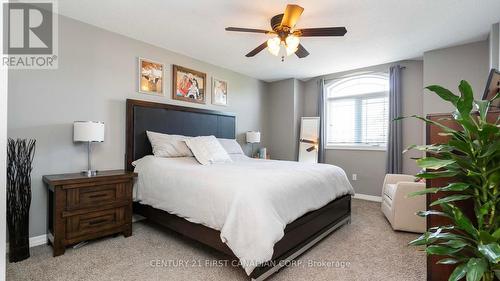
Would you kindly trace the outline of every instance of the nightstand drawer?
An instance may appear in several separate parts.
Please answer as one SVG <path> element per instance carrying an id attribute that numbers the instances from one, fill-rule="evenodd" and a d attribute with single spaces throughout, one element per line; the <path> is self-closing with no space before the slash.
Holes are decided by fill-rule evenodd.
<path id="1" fill-rule="evenodd" d="M 121 207 L 102 211 L 86 213 L 86 214 L 72 216 L 67 218 L 66 236 L 68 240 L 76 237 L 99 232 L 108 229 L 119 227 L 126 223 L 126 207 Z"/>
<path id="2" fill-rule="evenodd" d="M 66 209 L 69 210 L 92 207 L 96 207 L 120 201 L 123 201 L 130 197 L 128 193 L 130 193 L 130 188 L 126 188 L 126 183 L 114 183 L 112 184 L 106 184 L 95 186 L 67 189 L 67 194 Z"/>

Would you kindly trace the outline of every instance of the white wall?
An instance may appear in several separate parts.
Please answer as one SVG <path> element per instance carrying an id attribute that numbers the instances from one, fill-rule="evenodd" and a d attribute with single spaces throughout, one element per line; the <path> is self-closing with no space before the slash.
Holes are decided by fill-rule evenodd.
<path id="1" fill-rule="evenodd" d="M 86 146 L 72 143 L 72 123 L 76 120 L 98 120 L 106 123 L 105 143 L 94 145 L 94 167 L 101 170 L 110 169 L 119 169 L 124 167 L 125 142 L 125 99 L 131 98 L 196 107 L 201 107 L 237 113 L 237 135 L 240 142 L 244 143 L 244 131 L 262 129 L 265 95 L 267 84 L 256 79 L 246 76 L 113 33 L 61 16 L 59 20 L 59 70 L 14 70 L 9 72 L 9 115 L 8 132 L 10 137 L 35 138 L 37 142 L 32 179 L 32 202 L 30 216 L 30 236 L 46 234 L 47 191 L 41 180 L 43 175 L 59 173 L 78 172 L 86 167 Z M 171 100 L 171 91 L 172 63 L 207 73 L 207 105 L 202 105 Z M 138 68 L 137 63 L 137 56 L 148 58 L 166 64 L 165 96 L 161 97 L 137 93 Z M 210 84 L 212 76 L 228 80 L 228 107 L 210 105 L 211 88 Z"/>
<path id="2" fill-rule="evenodd" d="M 6 169 L 7 125 L 7 85 L 8 81 L 7 76 L 7 69 L 0 67 L 0 241 L 6 241 Z M 5 280 L 6 258 L 5 252 L 6 252 L 6 243 L 0 243 L 0 280 Z M 0 38 L 3 38 L 3 13 L 0 13 Z M 3 54 L 3 44 L 0 44 L 0 54 Z"/>
<path id="3" fill-rule="evenodd" d="M 340 150 L 330 149 L 326 151 L 325 159 L 326 163 L 336 165 L 344 169 L 357 193 L 377 196 L 381 195 L 382 184 L 385 174 L 386 152 L 382 151 L 356 150 Z M 403 107 L 402 111 L 405 116 L 416 114 L 422 115 L 422 61 L 402 61 L 397 63 L 407 68 L 402 71 L 402 101 Z M 318 116 L 317 105 L 319 90 L 319 78 L 332 79 L 338 78 L 356 73 L 360 73 L 372 71 L 387 72 L 391 64 L 384 64 L 340 73 L 330 74 L 310 80 L 305 83 L 304 104 L 304 116 Z M 412 144 L 421 144 L 423 140 L 423 127 L 422 123 L 412 119 L 403 120 L 403 145 L 406 147 Z M 403 155 L 403 173 L 415 174 L 418 170 L 414 160 L 410 157 L 417 157 L 420 155 L 414 151 Z M 357 181 L 352 181 L 351 174 L 357 174 Z"/>
<path id="4" fill-rule="evenodd" d="M 423 78 L 425 86 L 437 84 L 447 88 L 458 95 L 458 86 L 461 80 L 466 80 L 471 84 L 475 94 L 475 99 L 481 99 L 484 91 L 489 71 L 489 42 L 486 40 L 479 42 L 453 47 L 425 52 L 424 57 Z M 448 103 L 443 101 L 436 95 L 425 90 L 423 103 L 424 109 L 424 114 L 435 113 L 444 113 L 451 112 L 454 108 Z"/>

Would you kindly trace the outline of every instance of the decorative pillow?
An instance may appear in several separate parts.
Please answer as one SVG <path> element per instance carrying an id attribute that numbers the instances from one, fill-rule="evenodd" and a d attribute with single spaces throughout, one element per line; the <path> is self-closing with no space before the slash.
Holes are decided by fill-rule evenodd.
<path id="1" fill-rule="evenodd" d="M 244 154 L 244 153 L 241 147 L 237 141 L 233 139 L 229 139 L 219 138 L 217 139 L 222 146 L 226 151 L 229 154 Z"/>
<path id="2" fill-rule="evenodd" d="M 213 136 L 202 136 L 190 138 L 185 140 L 186 145 L 191 149 L 191 151 L 200 164 L 207 165 L 217 163 L 233 162 L 232 161 L 228 154 L 224 149 L 217 139 Z"/>
<path id="3" fill-rule="evenodd" d="M 154 155 L 158 157 L 192 157 L 193 155 L 188 147 L 184 141 L 190 137 L 179 135 L 172 135 L 146 131 L 147 136 L 152 146 L 152 150 Z"/>

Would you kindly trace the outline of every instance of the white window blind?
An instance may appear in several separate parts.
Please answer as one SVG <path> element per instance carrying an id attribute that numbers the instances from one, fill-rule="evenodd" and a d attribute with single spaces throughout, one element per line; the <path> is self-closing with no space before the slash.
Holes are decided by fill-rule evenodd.
<path id="1" fill-rule="evenodd" d="M 335 147 L 336 146 L 385 147 L 387 142 L 388 118 L 388 94 L 389 86 L 387 74 L 370 74 L 351 77 L 334 81 L 326 86 L 327 96 L 326 102 L 327 114 L 327 146 Z"/>

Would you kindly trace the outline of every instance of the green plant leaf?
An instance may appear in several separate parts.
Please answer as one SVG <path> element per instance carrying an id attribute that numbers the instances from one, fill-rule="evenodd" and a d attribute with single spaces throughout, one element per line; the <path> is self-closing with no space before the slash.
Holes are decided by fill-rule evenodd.
<path id="1" fill-rule="evenodd" d="M 417 160 L 417 165 L 422 168 L 427 169 L 425 168 L 436 170 L 447 166 L 456 162 L 454 160 L 446 159 L 440 159 L 433 157 L 426 157 Z"/>
<path id="2" fill-rule="evenodd" d="M 463 120 L 466 120 L 470 119 L 470 112 L 472 111 L 473 107 L 473 103 L 474 99 L 473 92 L 471 85 L 466 81 L 462 80 L 459 85 L 459 90 L 461 94 L 461 96 L 457 102 L 456 105 L 457 109 L 460 113 Z"/>
<path id="3" fill-rule="evenodd" d="M 469 244 L 462 240 L 448 240 L 448 241 L 441 243 L 440 244 L 440 245 L 444 245 L 455 249 L 461 249 L 468 245 L 470 245 Z"/>
<path id="4" fill-rule="evenodd" d="M 452 139 L 448 141 L 448 145 L 452 146 L 456 150 L 458 150 L 464 153 L 469 155 L 470 153 L 470 148 L 469 144 L 465 141 L 457 139 Z"/>
<path id="5" fill-rule="evenodd" d="M 452 202 L 464 200 L 468 199 L 472 197 L 472 195 L 467 195 L 456 194 L 445 197 L 443 197 L 431 203 L 430 206 L 434 206 L 439 205 L 443 203 L 447 203 Z"/>
<path id="6" fill-rule="evenodd" d="M 487 261 L 485 259 L 481 258 L 472 258 L 468 261 L 467 266 L 466 281 L 480 281 L 487 269 L 488 265 Z"/>
<path id="7" fill-rule="evenodd" d="M 452 258 L 444 258 L 446 259 L 442 259 L 436 262 L 436 264 L 443 264 L 447 265 L 452 264 L 456 264 L 460 261 L 459 260 Z"/>
<path id="8" fill-rule="evenodd" d="M 480 241 L 477 241 L 482 243 L 480 244 L 488 244 L 496 242 L 496 240 L 489 232 L 482 230 L 480 231 L 479 232 L 479 237 Z"/>
<path id="9" fill-rule="evenodd" d="M 492 235 L 492 237 L 494 237 L 496 239 L 500 239 L 500 228 L 496 230 Z"/>
<path id="10" fill-rule="evenodd" d="M 405 153 L 411 150 L 415 150 L 431 152 L 438 153 L 445 152 L 449 152 L 453 151 L 453 148 L 447 145 L 411 145 L 402 152 Z"/>
<path id="11" fill-rule="evenodd" d="M 429 193 L 437 193 L 439 190 L 439 188 L 425 188 L 425 189 L 414 192 L 408 194 L 408 197 L 412 197 L 420 195 L 423 195 Z"/>
<path id="12" fill-rule="evenodd" d="M 469 188 L 472 185 L 465 183 L 460 183 L 456 182 L 458 183 L 452 183 L 444 187 L 440 188 L 440 191 L 463 191 Z"/>
<path id="13" fill-rule="evenodd" d="M 419 211 L 415 214 L 417 214 L 417 216 L 424 217 L 431 215 L 443 216 L 445 217 L 452 218 L 449 215 L 443 212 L 438 211 L 434 210 L 429 210 L 425 211 Z"/>
<path id="14" fill-rule="evenodd" d="M 458 281 L 464 277 L 467 272 L 467 264 L 463 263 L 465 264 L 462 264 L 458 265 L 449 277 L 448 281 Z"/>
<path id="15" fill-rule="evenodd" d="M 494 270 L 494 273 L 497 279 L 500 280 L 500 270 Z"/>
<path id="16" fill-rule="evenodd" d="M 452 104 L 456 106 L 457 103 L 459 99 L 460 98 L 452 93 L 452 92 L 445 88 L 438 85 L 430 85 L 432 86 L 428 86 L 425 88 L 435 93 L 444 100 L 451 102 Z"/>
<path id="17" fill-rule="evenodd" d="M 496 264 L 496 263 L 500 262 L 500 247 L 498 243 L 490 243 L 490 244 L 483 245 L 485 244 L 479 245 L 478 246 L 478 250 L 491 262 Z"/>
<path id="18" fill-rule="evenodd" d="M 482 120 L 482 122 L 486 122 L 486 116 L 490 105 L 490 101 L 488 100 L 481 100 L 473 102 L 475 103 L 477 108 L 480 115 L 480 120 Z"/>
<path id="19" fill-rule="evenodd" d="M 462 249 L 456 249 L 449 247 L 437 245 L 430 245 L 432 246 L 428 246 L 426 249 L 427 254 L 432 255 L 443 255 L 454 256 L 452 255 L 460 251 Z"/>
<path id="20" fill-rule="evenodd" d="M 428 179 L 445 178 L 456 176 L 458 173 L 459 172 L 451 171 L 440 171 L 438 172 L 427 172 L 421 173 L 416 175 L 416 177 Z"/>
<path id="21" fill-rule="evenodd" d="M 443 210 L 447 213 L 451 212 L 453 219 L 453 220 L 457 227 L 465 231 L 469 234 L 476 239 L 477 239 L 479 234 L 477 230 L 473 225 L 471 221 L 463 214 L 461 210 L 452 204 L 444 203 L 440 205 Z"/>

